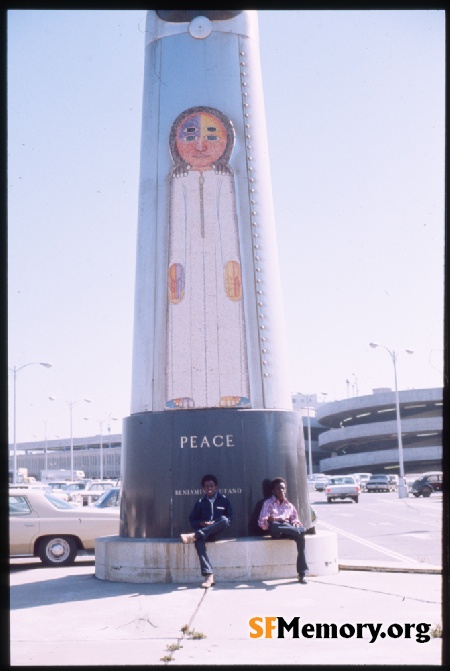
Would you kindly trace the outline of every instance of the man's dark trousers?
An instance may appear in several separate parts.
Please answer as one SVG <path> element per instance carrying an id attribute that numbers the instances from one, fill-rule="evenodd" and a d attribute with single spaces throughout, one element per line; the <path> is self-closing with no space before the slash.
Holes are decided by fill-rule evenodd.
<path id="1" fill-rule="evenodd" d="M 213 573 L 213 570 L 206 551 L 206 541 L 214 541 L 230 524 L 229 520 L 224 517 L 208 526 L 203 527 L 195 532 L 195 546 L 199 558 L 201 571 L 201 575 L 209 575 Z"/>
<path id="2" fill-rule="evenodd" d="M 268 530 L 270 534 L 274 539 L 287 538 L 294 540 L 297 545 L 297 571 L 299 575 L 304 575 L 308 569 L 305 556 L 305 542 L 304 533 L 305 531 L 303 527 L 296 527 L 286 522 L 271 522 Z"/>

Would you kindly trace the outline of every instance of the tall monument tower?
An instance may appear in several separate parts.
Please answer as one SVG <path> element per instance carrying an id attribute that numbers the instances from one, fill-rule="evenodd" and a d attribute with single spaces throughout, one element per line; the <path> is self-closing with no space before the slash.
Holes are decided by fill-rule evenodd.
<path id="1" fill-rule="evenodd" d="M 251 534 L 250 524 L 255 505 L 261 499 L 263 479 L 286 476 L 289 495 L 307 526 L 310 522 L 301 417 L 292 410 L 273 209 L 256 12 L 236 10 L 152 10 L 147 12 L 141 150 L 131 414 L 124 421 L 122 468 L 123 491 L 120 536 L 132 538 L 174 538 L 188 526 L 188 516 L 204 473 L 216 474 L 221 489 L 231 499 L 236 517 L 229 534 L 239 537 Z"/>

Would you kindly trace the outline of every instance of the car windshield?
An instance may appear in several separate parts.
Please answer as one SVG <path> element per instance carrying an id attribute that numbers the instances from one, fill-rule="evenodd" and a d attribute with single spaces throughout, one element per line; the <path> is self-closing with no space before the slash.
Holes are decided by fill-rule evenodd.
<path id="1" fill-rule="evenodd" d="M 77 506 L 59 498 L 51 494 L 46 493 L 45 496 L 48 501 L 56 508 L 61 509 L 73 509 L 77 508 L 78 510 L 78 506 Z"/>
<path id="2" fill-rule="evenodd" d="M 379 475 L 381 476 L 372 476 L 371 480 L 386 480 L 387 478 L 387 476 Z"/>
<path id="3" fill-rule="evenodd" d="M 112 483 L 108 482 L 93 482 L 85 489 L 90 490 L 105 490 L 110 489 L 113 485 Z"/>

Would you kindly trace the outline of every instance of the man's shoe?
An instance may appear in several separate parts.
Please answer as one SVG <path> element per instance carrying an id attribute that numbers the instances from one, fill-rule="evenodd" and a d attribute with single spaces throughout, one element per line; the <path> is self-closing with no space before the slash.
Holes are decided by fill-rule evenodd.
<path id="1" fill-rule="evenodd" d="M 201 587 L 206 588 L 208 588 L 214 585 L 215 583 L 213 574 L 210 574 L 206 576 L 206 580 L 201 584 Z"/>
<path id="2" fill-rule="evenodd" d="M 299 583 L 302 584 L 307 584 L 307 582 L 304 575 L 303 574 L 299 574 L 298 579 Z"/>
<path id="3" fill-rule="evenodd" d="M 180 537 L 181 539 L 184 544 L 187 544 L 195 542 L 195 533 L 192 533 L 188 534 L 181 534 Z"/>

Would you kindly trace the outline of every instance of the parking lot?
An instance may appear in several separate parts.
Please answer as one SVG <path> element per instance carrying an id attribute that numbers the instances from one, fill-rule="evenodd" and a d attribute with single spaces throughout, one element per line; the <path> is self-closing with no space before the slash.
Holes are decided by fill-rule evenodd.
<path id="1" fill-rule="evenodd" d="M 338 535 L 338 551 L 339 560 L 350 559 L 369 559 L 376 560 L 387 559 L 401 562 L 403 557 L 414 562 L 442 565 L 442 528 L 443 498 L 442 493 L 433 493 L 429 498 L 416 498 L 411 496 L 400 500 L 397 492 L 381 493 L 361 493 L 358 504 L 348 499 L 327 504 L 325 492 L 309 491 L 310 501 L 318 517 L 317 525 L 335 531 Z"/>

